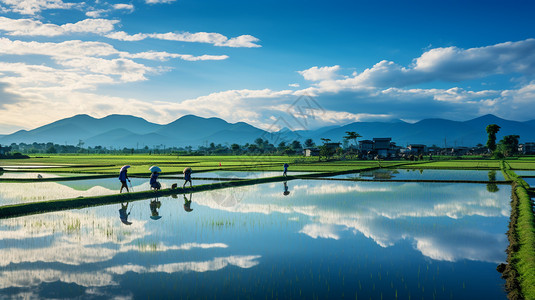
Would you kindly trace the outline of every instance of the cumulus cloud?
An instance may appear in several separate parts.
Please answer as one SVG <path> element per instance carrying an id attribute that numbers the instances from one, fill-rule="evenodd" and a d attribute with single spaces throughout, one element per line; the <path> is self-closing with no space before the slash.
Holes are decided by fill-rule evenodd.
<path id="1" fill-rule="evenodd" d="M 166 4 L 171 3 L 177 1 L 175 0 L 146 0 L 144 1 L 148 4 L 153 4 L 168 3 Z"/>
<path id="2" fill-rule="evenodd" d="M 302 71 L 298 71 L 298 73 L 302 75 L 306 80 L 313 81 L 317 81 L 330 80 L 338 76 L 337 73 L 340 69 L 340 65 L 336 65 L 331 67 L 324 66 L 326 67 L 318 67 L 316 66 Z"/>
<path id="3" fill-rule="evenodd" d="M 85 14 L 87 16 L 93 18 L 98 18 L 108 13 L 111 10 L 105 9 L 93 9 L 91 10 L 87 10 Z"/>
<path id="4" fill-rule="evenodd" d="M 219 33 L 200 32 L 192 33 L 189 32 L 177 33 L 170 32 L 166 33 L 139 33 L 131 35 L 122 31 L 112 32 L 105 36 L 111 39 L 115 39 L 125 41 L 139 41 L 148 38 L 173 41 L 205 43 L 212 44 L 215 46 L 226 47 L 244 47 L 249 48 L 262 47 L 256 43 L 260 40 L 252 35 L 243 35 L 233 38 L 229 38 Z"/>
<path id="5" fill-rule="evenodd" d="M 436 81 L 454 82 L 485 77 L 496 74 L 512 74 L 516 73 L 531 76 L 535 73 L 535 39 L 529 39 L 521 41 L 501 43 L 495 45 L 477 48 L 463 49 L 452 47 L 430 49 L 414 60 L 412 64 L 406 67 L 400 65 L 394 62 L 383 60 L 359 73 L 355 73 L 342 79 L 332 80 L 339 66 L 327 67 L 315 67 L 299 72 L 306 80 L 319 81 L 316 85 L 316 92 L 337 92 L 345 90 L 354 90 L 374 88 L 406 87 L 412 85 Z"/>
<path id="6" fill-rule="evenodd" d="M 114 4 L 113 7 L 114 9 L 119 10 L 125 10 L 132 11 L 134 10 L 134 6 L 131 4 Z"/>
<path id="7" fill-rule="evenodd" d="M 230 58 L 226 55 L 207 55 L 195 56 L 191 55 L 181 54 L 162 52 L 148 51 L 150 52 L 146 52 L 131 54 L 120 54 L 125 57 L 135 58 L 139 58 L 151 60 L 158 60 L 163 61 L 167 60 L 171 58 L 179 58 L 183 60 L 190 61 L 218 60 L 224 60 Z"/>
<path id="8" fill-rule="evenodd" d="M 68 3 L 61 0 L 0 0 L 0 3 L 7 5 L 12 12 L 16 12 L 21 14 L 30 15 L 35 15 L 43 10 L 54 9 L 71 9 L 79 4 L 73 3 Z"/>
<path id="9" fill-rule="evenodd" d="M 249 48 L 262 47 L 256 43 L 260 40 L 252 35 L 242 35 L 237 37 L 229 38 L 219 33 L 200 32 L 192 33 L 188 32 L 178 33 L 150 33 L 152 34 L 141 33 L 130 35 L 123 31 L 113 31 L 115 26 L 120 21 L 116 20 L 100 19 L 88 19 L 73 23 L 67 23 L 62 25 L 50 24 L 46 24 L 40 21 L 31 19 L 13 19 L 5 17 L 0 17 L 0 30 L 5 32 L 11 36 L 57 36 L 74 33 L 92 33 L 106 36 L 111 39 L 126 41 L 139 41 L 148 38 L 173 41 L 204 43 L 212 44 L 221 47 L 242 47 Z M 85 14 L 91 17 L 98 17 L 108 11 L 106 10 L 93 10 Z M 116 5 L 116 9 L 128 9 L 133 10 L 133 6 L 124 4 Z"/>
<path id="10" fill-rule="evenodd" d="M 64 69 L 39 65 L 30 65 L 23 63 L 0 63 L 0 72 L 7 71 L 14 73 L 19 76 L 6 76 L 1 80 L 15 84 L 25 83 L 31 77 L 35 84 L 42 82 L 56 83 L 64 87 L 67 82 L 60 80 L 69 78 L 70 86 L 77 85 L 80 89 L 100 83 L 111 83 L 115 81 L 109 77 L 97 76 L 117 76 L 121 82 L 127 82 L 145 80 L 148 73 L 157 73 L 156 69 L 131 60 L 140 59 L 164 61 L 172 58 L 176 58 L 189 61 L 222 60 L 229 58 L 225 55 L 207 55 L 195 56 L 187 54 L 182 54 L 162 52 L 151 52 L 131 53 L 119 51 L 109 44 L 100 42 L 86 42 L 78 40 L 72 40 L 59 43 L 48 43 L 13 41 L 7 38 L 0 38 L 0 55 L 39 55 L 48 56 Z M 36 77 L 37 73 L 42 77 Z"/>
<path id="11" fill-rule="evenodd" d="M 29 19 L 12 19 L 4 17 L 0 17 L 0 30 L 5 31 L 7 35 L 16 36 L 58 36 L 71 33 L 89 33 L 102 34 L 107 33 L 113 30 L 115 25 L 119 22 L 118 20 L 96 19 L 88 19 L 73 23 L 67 23 L 63 25 L 47 24 L 42 23 L 41 21 Z"/>

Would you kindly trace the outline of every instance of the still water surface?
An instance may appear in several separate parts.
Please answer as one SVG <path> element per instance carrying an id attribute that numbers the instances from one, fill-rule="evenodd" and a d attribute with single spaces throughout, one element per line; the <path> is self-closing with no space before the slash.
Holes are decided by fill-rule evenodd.
<path id="1" fill-rule="evenodd" d="M 504 299 L 503 282 L 495 267 L 505 260 L 506 232 L 509 213 L 510 186 L 502 186 L 490 193 L 485 185 L 466 184 L 375 182 L 335 182 L 295 180 L 285 183 L 274 183 L 162 198 L 136 201 L 123 208 L 119 204 L 85 209 L 0 220 L 0 297 L 71 298 L 75 297 L 94 298 L 235 298 L 376 299 Z"/>
<path id="2" fill-rule="evenodd" d="M 117 178 L 103 178 L 101 179 L 78 180 L 68 181 L 46 182 L 10 183 L 0 183 L 0 206 L 6 205 L 33 202 L 60 199 L 66 199 L 80 197 L 89 197 L 116 194 L 120 191 L 121 183 Z M 132 187 L 134 191 L 145 191 L 150 190 L 149 178 L 130 178 Z M 184 179 L 158 179 L 163 188 L 170 188 L 173 183 L 178 183 L 181 187 L 184 183 Z M 213 183 L 213 181 L 203 180 L 195 180 L 194 177 L 192 181 L 194 185 Z"/>
<path id="3" fill-rule="evenodd" d="M 505 179 L 501 171 L 476 170 L 448 170 L 426 169 L 376 169 L 378 170 L 365 171 L 357 173 L 334 176 L 334 178 L 377 179 L 408 180 L 453 180 L 476 181 L 504 181 Z"/>

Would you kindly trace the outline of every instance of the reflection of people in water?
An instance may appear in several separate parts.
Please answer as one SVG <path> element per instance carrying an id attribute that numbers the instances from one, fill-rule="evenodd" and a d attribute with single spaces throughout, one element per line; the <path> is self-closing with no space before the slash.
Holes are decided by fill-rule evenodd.
<path id="1" fill-rule="evenodd" d="M 157 191 L 161 188 L 161 184 L 158 182 L 158 178 L 159 174 L 158 172 L 154 172 L 151 174 L 150 181 L 150 187 L 156 191 Z"/>
<path id="2" fill-rule="evenodd" d="M 290 191 L 288 190 L 288 186 L 286 181 L 284 181 L 284 190 L 283 195 L 286 196 L 290 194 Z"/>
<path id="3" fill-rule="evenodd" d="M 154 220 L 157 220 L 161 218 L 161 217 L 159 214 L 158 210 L 161 206 L 161 202 L 157 199 L 159 198 L 155 198 L 154 200 L 151 200 L 150 205 L 151 214 L 150 218 Z"/>
<path id="4" fill-rule="evenodd" d="M 120 218 L 121 222 L 127 225 L 131 225 L 132 223 L 128 221 L 128 217 L 130 214 L 130 212 L 127 213 L 128 203 L 129 205 L 128 201 L 127 203 L 123 205 L 121 202 L 121 208 L 119 211 Z"/>
<path id="5" fill-rule="evenodd" d="M 184 193 L 184 206 L 183 204 L 184 209 L 186 212 L 190 212 L 193 211 L 190 206 L 192 202 L 192 195 L 190 192 L 190 197 L 189 201 Z"/>

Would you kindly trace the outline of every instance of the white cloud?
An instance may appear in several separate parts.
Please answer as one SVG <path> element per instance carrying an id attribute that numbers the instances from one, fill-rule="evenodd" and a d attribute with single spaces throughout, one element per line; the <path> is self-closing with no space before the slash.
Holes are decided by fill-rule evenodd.
<path id="1" fill-rule="evenodd" d="M 245 47 L 247 48 L 262 47 L 255 43 L 259 41 L 256 37 L 249 35 L 243 35 L 229 39 L 229 38 L 219 33 L 198 32 L 194 33 L 187 32 L 179 33 L 153 33 L 149 34 L 145 33 L 140 33 L 132 35 L 122 31 L 117 32 L 111 32 L 105 36 L 111 39 L 115 39 L 125 41 L 139 41 L 148 38 L 173 41 L 190 42 L 205 43 L 212 44 L 216 46 L 227 47 Z"/>
<path id="2" fill-rule="evenodd" d="M 291 87 L 296 87 L 296 88 L 301 86 L 297 83 L 294 83 L 287 85 Z"/>
<path id="3" fill-rule="evenodd" d="M 0 30 L 7 32 L 7 35 L 16 36 L 58 36 L 73 33 L 87 33 L 104 34 L 114 30 L 114 25 L 119 22 L 118 20 L 96 19 L 88 19 L 73 23 L 67 23 L 63 25 L 45 24 L 40 21 L 29 19 L 12 19 L 4 17 L 0 17 Z"/>
<path id="4" fill-rule="evenodd" d="M 316 85 L 315 92 L 338 92 L 346 90 L 354 90 L 374 88 L 407 87 L 411 85 L 435 81 L 457 82 L 470 79 L 481 78 L 496 74 L 517 74 L 532 75 L 535 71 L 535 38 L 516 42 L 509 42 L 478 48 L 462 49 L 454 47 L 432 49 L 427 51 L 413 61 L 410 66 L 404 67 L 391 61 L 383 60 L 359 74 L 355 73 L 351 76 L 333 81 L 339 66 L 327 67 L 315 67 L 299 72 L 306 80 L 319 81 Z"/>
<path id="5" fill-rule="evenodd" d="M 146 0 L 144 1 L 148 4 L 154 4 L 167 3 L 171 3 L 177 1 L 175 0 Z"/>
<path id="6" fill-rule="evenodd" d="M 134 6 L 131 4 L 114 4 L 113 7 L 114 9 L 119 10 L 125 10 L 134 11 Z"/>
<path id="7" fill-rule="evenodd" d="M 16 12 L 22 14 L 31 15 L 35 15 L 43 10 L 54 9 L 71 9 L 79 4 L 73 3 L 66 3 L 61 0 L 0 0 L 0 3 L 4 3 L 9 7 L 11 11 Z"/>
<path id="8" fill-rule="evenodd" d="M 100 42 L 86 42 L 78 40 L 74 40 L 58 43 L 48 43 L 13 41 L 7 38 L 0 38 L 0 55 L 42 55 L 51 57 L 55 62 L 65 69 L 40 65 L 33 66 L 22 63 L 0 63 L 0 71 L 8 71 L 14 73 L 3 78 L 3 82 L 14 84 L 32 83 L 26 80 L 31 77 L 37 87 L 39 82 L 47 82 L 51 84 L 56 80 L 57 85 L 65 87 L 67 82 L 61 79 L 72 78 L 68 81 L 76 85 L 78 89 L 102 83 L 112 83 L 115 81 L 110 77 L 97 77 L 93 75 L 117 76 L 121 82 L 127 82 L 145 80 L 148 73 L 157 73 L 155 69 L 136 62 L 130 59 L 142 59 L 163 61 L 172 58 L 177 58 L 188 61 L 221 60 L 228 59 L 227 55 L 207 55 L 195 56 L 187 54 L 182 54 L 162 52 L 154 52 L 131 53 L 118 51 L 111 45 Z M 37 73 L 44 77 L 36 77 Z"/>
<path id="9" fill-rule="evenodd" d="M 147 36 L 146 34 L 139 33 L 139 34 L 130 35 L 123 31 L 116 31 L 118 32 L 113 32 L 106 35 L 108 38 L 117 40 L 126 41 L 139 41 L 144 39 L 148 37 Z"/>
<path id="10" fill-rule="evenodd" d="M 85 15 L 92 18 L 98 18 L 108 13 L 111 10 L 105 9 L 93 9 L 95 10 L 90 10 L 86 11 Z"/>
<path id="11" fill-rule="evenodd" d="M 318 67 L 316 66 L 302 71 L 298 71 L 298 73 L 302 75 L 306 80 L 313 81 L 317 81 L 330 80 L 338 76 L 337 72 L 341 69 L 339 65 L 335 65 L 335 66 L 330 67 L 324 66 L 326 67 Z"/>
<path id="12" fill-rule="evenodd" d="M 158 60 L 163 61 L 167 60 L 171 58 L 179 58 L 183 60 L 190 61 L 218 60 L 224 60 L 230 58 L 226 55 L 205 55 L 197 56 L 181 54 L 163 52 L 159 52 L 149 51 L 151 52 L 146 52 L 131 54 L 120 54 L 124 57 L 135 58 L 139 58 L 151 60 Z"/>

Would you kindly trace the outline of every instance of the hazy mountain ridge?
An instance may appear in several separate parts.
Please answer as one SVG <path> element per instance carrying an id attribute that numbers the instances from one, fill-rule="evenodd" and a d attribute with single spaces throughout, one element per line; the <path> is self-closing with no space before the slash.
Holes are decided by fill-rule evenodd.
<path id="1" fill-rule="evenodd" d="M 394 142 L 401 146 L 409 144 L 421 144 L 443 146 L 476 146 L 478 143 L 485 144 L 487 140 L 486 126 L 490 124 L 498 124 L 501 128 L 497 135 L 498 140 L 507 135 L 515 134 L 520 136 L 521 142 L 531 141 L 535 141 L 535 121 L 518 122 L 502 119 L 493 115 L 485 115 L 474 119 L 466 121 L 455 121 L 443 119 L 425 119 L 413 124 L 404 122 L 394 123 L 368 122 L 355 122 L 323 133 L 323 137 L 340 140 L 346 131 L 354 131 L 362 135 L 362 139 L 371 139 L 375 137 L 392 137 Z"/>
<path id="2" fill-rule="evenodd" d="M 243 122 L 229 123 L 219 118 L 204 118 L 192 115 L 186 115 L 166 125 L 155 124 L 138 117 L 126 115 L 112 115 L 99 119 L 86 115 L 76 115 L 28 131 L 22 130 L 9 135 L 0 136 L 0 144 L 46 142 L 77 145 L 81 139 L 85 146 L 98 146 L 120 148 L 136 148 L 160 146 L 172 147 L 197 146 L 206 145 L 212 142 L 217 144 L 252 143 L 258 138 L 268 139 L 276 145 L 282 141 L 290 142 L 295 139 L 302 141 L 311 137 L 317 144 L 321 143 L 321 138 L 328 138 L 335 142 L 342 142 L 346 131 L 354 131 L 363 136 L 359 140 L 380 137 L 391 137 L 393 141 L 402 146 L 411 143 L 444 146 L 473 146 L 479 143 L 485 144 L 487 137 L 485 129 L 488 124 L 498 124 L 501 128 L 498 139 L 510 134 L 520 135 L 521 142 L 535 141 L 535 120 L 520 122 L 502 119 L 493 115 L 486 115 L 470 120 L 462 122 L 443 119 L 425 119 L 413 124 L 401 121 L 393 122 L 356 122 L 340 126 L 329 126 L 307 131 L 291 131 L 287 129 L 274 133 L 270 133 Z"/>

